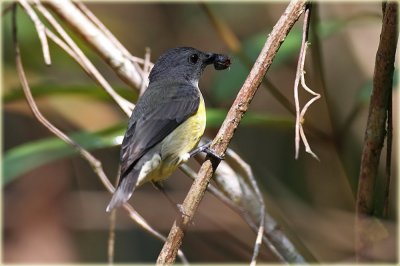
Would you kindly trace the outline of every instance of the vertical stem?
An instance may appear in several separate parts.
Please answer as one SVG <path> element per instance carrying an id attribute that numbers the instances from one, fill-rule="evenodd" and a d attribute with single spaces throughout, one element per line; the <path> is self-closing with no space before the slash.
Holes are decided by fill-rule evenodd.
<path id="1" fill-rule="evenodd" d="M 386 142 L 387 146 L 386 160 L 385 187 L 384 196 L 383 209 L 382 213 L 383 217 L 388 218 L 389 206 L 390 181 L 391 177 L 391 170 L 392 148 L 392 137 L 393 133 L 392 114 L 392 91 L 390 91 L 390 93 L 388 105 L 388 109 L 387 116 L 388 114 L 387 123 L 387 138 Z"/>
<path id="2" fill-rule="evenodd" d="M 385 130 L 389 105 L 393 81 L 394 65 L 398 35 L 398 5 L 395 1 L 384 4 L 383 20 L 380 40 L 376 56 L 373 84 L 373 89 L 370 101 L 369 111 L 364 141 L 359 178 L 356 207 L 356 257 L 358 261 L 366 261 L 365 250 L 372 244 L 371 235 L 371 225 L 366 218 L 374 213 L 374 209 L 373 205 L 375 184 L 378 171 L 379 161 L 384 139 L 386 134 Z"/>

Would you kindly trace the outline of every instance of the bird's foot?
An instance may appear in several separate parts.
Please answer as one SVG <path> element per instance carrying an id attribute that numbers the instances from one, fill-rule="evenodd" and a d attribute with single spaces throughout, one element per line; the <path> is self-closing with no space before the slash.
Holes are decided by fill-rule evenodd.
<path id="1" fill-rule="evenodd" d="M 192 157 L 196 155 L 201 152 L 205 152 L 208 155 L 216 159 L 220 160 L 224 160 L 224 158 L 216 153 L 216 151 L 212 149 L 210 149 L 211 142 L 209 142 L 197 148 L 188 154 Z"/>

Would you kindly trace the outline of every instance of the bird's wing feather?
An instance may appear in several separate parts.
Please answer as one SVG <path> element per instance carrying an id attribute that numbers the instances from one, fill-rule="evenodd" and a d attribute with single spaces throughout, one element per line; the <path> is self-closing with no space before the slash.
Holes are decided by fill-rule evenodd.
<path id="1" fill-rule="evenodd" d="M 145 93 L 149 93 L 146 97 L 147 101 L 139 101 L 133 113 L 129 123 L 128 128 L 123 141 L 121 151 L 121 175 L 120 182 L 128 174 L 139 159 L 151 148 L 160 142 L 184 121 L 191 116 L 198 110 L 200 99 L 200 95 L 197 88 L 188 88 L 188 84 L 181 85 L 167 86 L 161 87 L 149 87 Z M 153 97 L 155 93 L 158 97 Z"/>

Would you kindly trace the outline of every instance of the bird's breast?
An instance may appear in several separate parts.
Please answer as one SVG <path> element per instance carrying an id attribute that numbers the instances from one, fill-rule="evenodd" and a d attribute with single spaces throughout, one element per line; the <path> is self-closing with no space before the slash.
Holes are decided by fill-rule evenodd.
<path id="1" fill-rule="evenodd" d="M 206 122 L 206 113 L 205 108 L 204 101 L 202 97 L 200 97 L 199 107 L 196 113 L 191 116 L 180 125 L 171 133 L 163 140 L 162 153 L 162 157 L 172 156 L 179 157 L 186 153 L 190 152 L 194 148 L 196 147 L 199 141 L 205 130 Z"/>
<path id="2" fill-rule="evenodd" d="M 193 150 L 198 144 L 202 135 L 204 134 L 206 123 L 206 113 L 204 101 L 202 97 L 200 97 L 199 107 L 196 113 L 191 116 L 180 125 L 163 140 L 161 150 L 162 164 L 161 171 L 163 176 L 168 175 L 174 171 L 182 161 L 183 156 Z"/>

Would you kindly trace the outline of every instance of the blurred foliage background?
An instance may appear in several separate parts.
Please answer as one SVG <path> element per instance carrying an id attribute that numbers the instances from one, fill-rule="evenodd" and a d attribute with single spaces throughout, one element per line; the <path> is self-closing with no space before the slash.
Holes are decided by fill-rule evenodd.
<path id="1" fill-rule="evenodd" d="M 316 161 L 302 150 L 299 161 L 294 160 L 294 116 L 279 103 L 262 84 L 253 101 L 250 112 L 239 128 L 230 146 L 252 167 L 270 209 L 289 236 L 321 262 L 350 262 L 354 260 L 354 202 L 376 52 L 381 28 L 381 5 L 377 3 L 320 3 L 318 7 L 320 22 L 316 26 L 321 39 L 323 70 L 325 74 L 327 94 L 309 109 L 305 126 L 311 124 L 331 138 L 325 139 L 315 134 L 309 134 L 309 142 L 321 161 Z M 69 148 L 56 139 L 34 119 L 24 99 L 15 68 L 11 31 L 11 12 L 2 16 L 2 35 L 3 161 L 3 262 L 106 262 L 109 219 L 104 210 L 110 198 L 89 166 Z M 213 138 L 249 71 L 248 66 L 236 55 L 230 51 L 218 34 L 199 3 L 88 3 L 88 7 L 133 55 L 143 58 L 146 46 L 150 48 L 152 62 L 169 47 L 192 46 L 202 50 L 230 54 L 233 60 L 230 71 L 220 72 L 207 69 L 200 83 L 208 110 L 207 136 Z M 40 45 L 35 28 L 26 14 L 19 9 L 17 23 L 23 61 L 33 93 L 41 110 L 49 120 L 84 146 L 93 150 L 94 155 L 101 160 L 107 174 L 114 178 L 117 174 L 119 151 L 116 139 L 123 135 L 128 119 L 103 91 L 87 77 L 80 67 L 61 50 L 50 42 L 52 67 L 44 66 Z M 255 235 L 240 217 L 210 195 L 206 195 L 184 241 L 183 249 L 190 262 L 249 262 Z M 271 29 L 286 7 L 287 3 L 208 3 L 209 8 L 236 33 L 246 55 L 254 62 Z M 116 262 L 154 262 L 163 244 L 142 231 L 126 217 L 125 212 L 119 212 L 117 227 Z M 397 240 L 397 179 L 392 177 L 389 217 L 383 219 L 381 214 L 384 154 L 381 159 L 382 167 L 376 187 L 376 215 L 383 226 L 370 253 L 371 259 L 381 262 L 396 262 Z M 293 87 L 301 37 L 301 22 L 297 24 L 285 41 L 267 76 L 292 103 Z M 155 228 L 167 235 L 175 217 L 174 208 L 148 183 L 136 191 L 131 203 Z M 136 101 L 137 93 L 122 82 L 104 62 L 71 31 L 79 45 L 118 92 L 130 101 Z M 178 170 L 165 184 L 170 195 L 178 202 L 182 201 L 192 182 Z M 398 147 L 398 89 L 393 90 L 394 147 Z M 308 84 L 317 92 L 315 72 L 309 55 L 306 60 Z M 264 245 L 259 261 L 270 262 L 276 261 Z M 392 176 L 398 175 L 398 152 L 394 149 Z M 198 163 L 190 162 L 196 170 Z M 333 138 L 338 144 L 337 149 L 333 144 Z"/>

